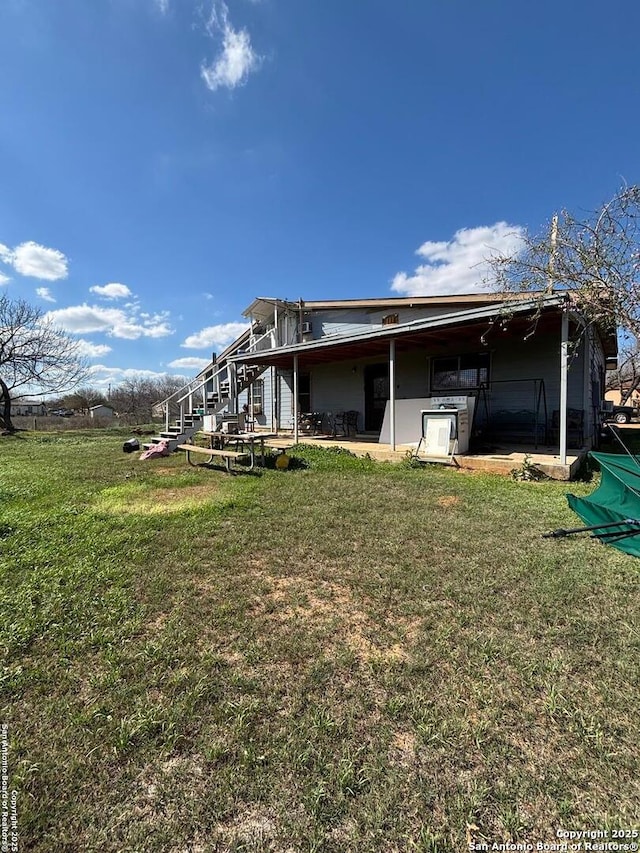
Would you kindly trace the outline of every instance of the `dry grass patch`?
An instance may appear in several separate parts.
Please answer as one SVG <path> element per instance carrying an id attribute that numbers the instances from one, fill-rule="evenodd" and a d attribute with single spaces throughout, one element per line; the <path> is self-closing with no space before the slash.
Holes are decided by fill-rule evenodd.
<path id="1" fill-rule="evenodd" d="M 244 845 L 251 845 L 250 849 L 256 849 L 255 845 L 261 845 L 272 841 L 276 833 L 276 827 L 275 816 L 271 810 L 257 807 L 243 809 L 228 822 L 221 822 L 216 825 L 215 832 L 219 839 L 229 843 L 239 843 L 244 846 L 240 849 L 247 849 Z"/>
<path id="2" fill-rule="evenodd" d="M 445 496 L 442 496 L 437 499 L 437 503 L 440 507 L 447 508 L 459 505 L 461 502 L 460 497 L 449 495 Z"/>
<path id="3" fill-rule="evenodd" d="M 421 619 L 395 619 L 394 626 L 404 637 L 401 641 L 389 643 L 381 636 L 380 627 L 363 608 L 368 602 L 357 600 L 347 586 L 336 582 L 319 579 L 311 586 L 308 578 L 300 576 L 289 576 L 270 579 L 271 588 L 257 597 L 251 611 L 251 616 L 264 620 L 285 630 L 293 626 L 302 626 L 323 636 L 323 652 L 332 656 L 342 647 L 348 649 L 360 663 L 407 661 L 410 657 L 410 648 L 418 637 L 421 626 Z"/>
<path id="4" fill-rule="evenodd" d="M 190 485 L 179 487 L 152 487 L 145 484 L 134 483 L 108 488 L 101 492 L 94 505 L 94 510 L 99 513 L 118 515 L 122 514 L 151 515 L 162 515 L 176 513 L 197 508 L 210 502 L 220 495 L 222 488 L 219 484 L 213 483 Z"/>

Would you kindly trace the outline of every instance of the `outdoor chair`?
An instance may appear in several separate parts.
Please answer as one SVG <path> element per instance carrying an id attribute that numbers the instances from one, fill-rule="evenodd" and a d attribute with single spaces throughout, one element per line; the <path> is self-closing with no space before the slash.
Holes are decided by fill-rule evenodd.
<path id="1" fill-rule="evenodd" d="M 320 412 L 311 412 L 307 413 L 301 413 L 299 416 L 298 423 L 300 431 L 306 434 L 316 435 L 323 432 L 323 414 Z"/>
<path id="2" fill-rule="evenodd" d="M 334 420 L 334 425 L 333 433 L 337 437 L 339 430 L 344 437 L 357 435 L 359 413 L 354 410 L 345 411 L 336 413 Z"/>

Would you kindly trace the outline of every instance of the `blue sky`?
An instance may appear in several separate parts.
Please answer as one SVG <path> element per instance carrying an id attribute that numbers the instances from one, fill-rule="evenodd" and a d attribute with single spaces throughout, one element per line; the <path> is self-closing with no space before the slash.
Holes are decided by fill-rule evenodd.
<path id="1" fill-rule="evenodd" d="M 464 292 L 477 288 L 488 249 L 512 245 L 520 229 L 540 230 L 556 210 L 586 211 L 604 202 L 624 181 L 638 183 L 640 123 L 637 52 L 640 12 L 638 0 L 539 0 L 534 4 L 497 0 L 226 0 L 0 0 L 0 282 L 4 292 L 36 303 L 82 341 L 93 368 L 92 385 L 116 384 L 130 371 L 191 375 L 242 329 L 242 311 L 256 295 L 311 299 Z"/>

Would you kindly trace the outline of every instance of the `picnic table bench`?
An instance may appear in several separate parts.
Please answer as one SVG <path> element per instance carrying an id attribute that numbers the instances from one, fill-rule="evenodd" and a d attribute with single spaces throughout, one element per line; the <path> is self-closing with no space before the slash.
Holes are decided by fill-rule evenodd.
<path id="1" fill-rule="evenodd" d="M 191 465 L 195 465 L 191 458 L 191 453 L 196 453 L 203 454 L 209 457 L 206 461 L 208 463 L 212 462 L 214 457 L 219 457 L 224 459 L 226 470 L 231 474 L 231 461 L 243 458 L 249 458 L 250 453 L 236 451 L 225 448 L 219 449 L 202 447 L 197 445 L 187 444 L 178 445 L 176 449 L 186 451 L 186 456 L 187 462 Z"/>

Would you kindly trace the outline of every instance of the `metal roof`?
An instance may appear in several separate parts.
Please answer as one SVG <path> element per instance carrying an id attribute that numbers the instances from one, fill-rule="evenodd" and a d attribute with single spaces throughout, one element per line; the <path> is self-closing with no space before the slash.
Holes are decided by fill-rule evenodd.
<path id="1" fill-rule="evenodd" d="M 536 298 L 509 300 L 502 300 L 498 303 L 453 312 L 400 324 L 345 334 L 337 334 L 306 342 L 230 357 L 230 361 L 267 364 L 286 363 L 295 355 L 308 356 L 310 361 L 328 360 L 327 357 L 340 358 L 339 350 L 343 350 L 342 355 L 366 354 L 380 349 L 375 343 L 385 343 L 393 339 L 412 341 L 429 333 L 457 326 L 470 326 L 482 321 L 493 322 L 501 317 L 508 318 L 514 315 L 533 314 L 551 309 L 558 309 L 566 304 L 565 295 L 557 293 Z"/>

